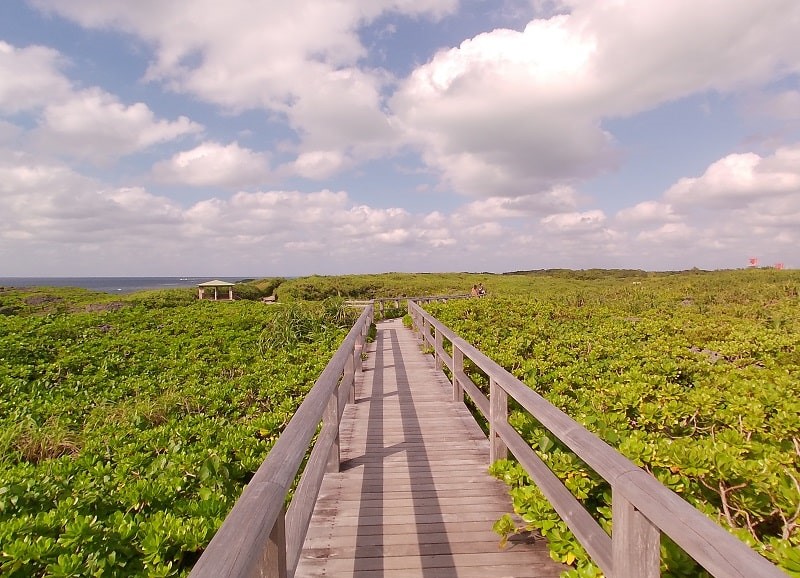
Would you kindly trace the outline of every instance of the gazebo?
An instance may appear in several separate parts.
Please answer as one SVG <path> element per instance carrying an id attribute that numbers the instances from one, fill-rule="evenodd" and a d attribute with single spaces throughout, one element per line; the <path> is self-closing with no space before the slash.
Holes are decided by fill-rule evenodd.
<path id="1" fill-rule="evenodd" d="M 210 292 L 208 297 L 206 297 L 206 289 L 213 289 L 213 300 L 220 300 L 219 292 L 220 289 L 227 289 L 227 300 L 233 300 L 233 288 L 236 284 L 219 280 L 210 281 L 198 284 L 198 298 L 202 300 L 206 298 L 212 299 Z"/>

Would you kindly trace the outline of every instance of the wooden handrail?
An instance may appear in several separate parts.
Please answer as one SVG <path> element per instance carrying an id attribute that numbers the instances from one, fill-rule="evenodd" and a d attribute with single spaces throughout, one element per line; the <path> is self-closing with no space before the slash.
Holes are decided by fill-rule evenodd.
<path id="1" fill-rule="evenodd" d="M 339 471 L 339 422 L 343 408 L 342 400 L 351 400 L 355 373 L 361 369 L 361 354 L 373 317 L 373 305 L 367 305 L 330 361 L 239 498 L 191 572 L 191 578 L 238 578 L 263 577 L 286 578 L 294 575 L 313 509 L 325 471 Z M 322 426 L 289 507 L 284 509 L 284 503 L 314 436 L 322 422 Z"/>
<path id="2" fill-rule="evenodd" d="M 419 330 L 425 343 L 433 348 L 437 365 L 444 364 L 451 370 L 454 399 L 458 400 L 465 393 L 479 395 L 472 399 L 490 425 L 491 461 L 506 449 L 510 450 L 604 573 L 612 578 L 654 578 L 660 575 L 660 534 L 666 534 L 689 555 L 715 577 L 759 578 L 787 578 L 786 574 L 633 463 L 546 400 L 415 303 L 409 299 L 408 307 L 415 329 Z M 507 396 L 512 398 L 612 486 L 613 533 L 610 538 L 518 433 L 507 422 Z M 463 371 L 463 358 L 471 360 L 490 380 L 490 395 L 488 401 Z M 452 345 L 453 355 L 448 355 L 444 348 L 444 339 Z"/>
<path id="3" fill-rule="evenodd" d="M 394 309 L 401 309 L 403 303 L 409 301 L 414 301 L 419 303 L 436 302 L 447 302 L 448 300 L 469 298 L 473 295 L 465 294 L 458 294 L 454 295 L 447 295 L 407 297 L 376 298 L 367 300 L 346 300 L 345 303 L 350 306 L 357 307 L 363 307 L 370 303 L 374 305 L 375 313 L 383 317 L 387 303 L 393 304 Z"/>

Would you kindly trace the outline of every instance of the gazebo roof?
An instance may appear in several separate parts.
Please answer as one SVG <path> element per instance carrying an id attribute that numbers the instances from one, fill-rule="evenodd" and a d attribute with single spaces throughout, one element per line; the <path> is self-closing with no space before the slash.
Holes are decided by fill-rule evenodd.
<path id="1" fill-rule="evenodd" d="M 234 283 L 227 282 L 219 280 L 210 281 L 198 284 L 198 287 L 224 287 L 235 286 Z"/>

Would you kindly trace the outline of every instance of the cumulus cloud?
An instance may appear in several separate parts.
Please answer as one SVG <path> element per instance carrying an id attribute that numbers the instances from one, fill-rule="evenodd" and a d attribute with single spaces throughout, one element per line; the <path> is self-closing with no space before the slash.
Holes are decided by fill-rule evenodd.
<path id="1" fill-rule="evenodd" d="M 195 186 L 219 186 L 228 187 L 257 186 L 271 178 L 269 154 L 255 152 L 247 148 L 243 148 L 236 142 L 225 145 L 211 141 L 207 141 L 190 150 L 177 153 L 167 160 L 157 163 L 153 169 L 153 175 L 158 181 Z"/>
<path id="2" fill-rule="evenodd" d="M 520 30 L 494 30 L 437 53 L 402 80 L 365 66 L 368 55 L 358 33 L 389 13 L 438 18 L 455 10 L 457 0 L 296 1 L 232 2 L 130 2 L 34 0 L 35 5 L 91 28 L 121 30 L 153 49 L 145 81 L 211 104 L 228 113 L 260 108 L 277 127 L 280 152 L 275 155 L 231 141 L 231 136 L 202 137 L 153 165 L 151 176 L 163 183 L 233 189 L 187 206 L 150 192 L 137 181 L 111 184 L 87 177 L 53 159 L 58 157 L 103 162 L 204 131 L 188 118 L 161 119 L 150 107 L 70 80 L 68 62 L 54 49 L 0 44 L 0 113 L 17 116 L 0 121 L 0 251 L 22 265 L 63 262 L 66 255 L 85 255 L 85 273 L 149 274 L 158 263 L 184 263 L 187 269 L 286 274 L 364 270 L 522 269 L 555 266 L 736 266 L 736 254 L 796 253 L 800 242 L 800 145 L 785 146 L 771 153 L 740 150 L 710 164 L 704 172 L 676 180 L 660 197 L 613 210 L 579 193 L 582 180 L 614 167 L 620 158 L 607 120 L 629 117 L 671 101 L 705 92 L 763 94 L 759 105 L 773 117 L 791 119 L 798 93 L 785 80 L 800 72 L 800 37 L 796 34 L 800 5 L 794 0 L 733 4 L 720 0 L 660 2 L 646 0 L 534 2 L 534 13 L 545 14 Z M 371 158 L 413 148 L 448 189 L 473 197 L 449 211 L 415 212 L 399 207 L 378 208 L 343 191 L 268 190 L 281 178 L 326 179 Z M 32 141 L 49 156 L 37 158 L 8 152 Z M 260 138 L 258 125 L 240 139 Z"/>
<path id="3" fill-rule="evenodd" d="M 701 176 L 682 178 L 666 190 L 661 200 L 647 201 L 619 211 L 614 220 L 614 226 L 632 239 L 632 256 L 638 254 L 641 258 L 686 264 L 687 259 L 695 259 L 715 267 L 724 266 L 730 267 L 746 265 L 748 255 L 758 255 L 765 262 L 778 261 L 796 264 L 800 254 L 800 183 L 800 144 L 781 148 L 766 156 L 750 153 L 731 154 L 710 164 Z"/>
<path id="4" fill-rule="evenodd" d="M 673 221 L 679 218 L 675 213 L 672 206 L 670 204 L 657 201 L 644 201 L 631 207 L 620 210 L 615 217 L 620 222 L 632 224 L 642 224 L 661 223 Z"/>
<path id="5" fill-rule="evenodd" d="M 36 0 L 38 8 L 69 18 L 85 27 L 122 30 L 139 38 L 154 49 L 146 79 L 233 111 L 264 109 L 289 124 L 300 140 L 292 150 L 298 157 L 287 165 L 288 172 L 305 178 L 325 179 L 361 161 L 397 150 L 402 143 L 414 147 L 447 188 L 476 197 L 526 196 L 544 191 L 554 184 L 571 184 L 614 168 L 620 159 L 614 137 L 603 125 L 607 119 L 631 116 L 670 101 L 710 90 L 723 92 L 746 88 L 755 89 L 800 70 L 796 29 L 800 6 L 792 0 L 731 4 L 722 0 L 664 2 L 624 0 L 612 3 L 584 0 L 533 2 L 529 13 L 547 15 L 530 21 L 523 31 L 500 29 L 481 34 L 440 52 L 398 84 L 389 72 L 364 67 L 367 51 L 358 34 L 363 27 L 390 13 L 437 19 L 456 11 L 457 0 L 378 0 L 374 2 L 307 0 L 289 3 L 273 0 L 254 6 L 246 0 L 233 0 L 223 6 L 211 0 L 121 3 L 98 0 Z M 784 109 L 790 106 L 797 93 L 784 94 Z"/>
<path id="6" fill-rule="evenodd" d="M 51 154 L 95 162 L 105 162 L 146 149 L 152 146 L 202 131 L 202 126 L 182 116 L 173 121 L 158 119 L 145 103 L 124 104 L 115 96 L 97 87 L 77 89 L 61 69 L 65 59 L 55 50 L 38 46 L 18 48 L 0 41 L 0 112 L 11 114 L 24 112 L 32 117 L 37 127 L 30 132 L 17 127 L 16 137 L 25 137 L 26 145 Z M 3 122 L 5 128 L 13 125 Z"/>
<path id="7" fill-rule="evenodd" d="M 685 223 L 667 223 L 655 229 L 643 231 L 637 236 L 637 241 L 655 242 L 664 245 L 664 244 L 673 245 L 675 241 L 688 241 L 693 238 L 694 231 Z"/>
<path id="8" fill-rule="evenodd" d="M 630 116 L 673 100 L 710 90 L 725 91 L 757 87 L 800 70 L 800 41 L 796 33 L 800 5 L 790 0 L 732 4 L 720 0 L 661 2 L 621 1 L 612 3 L 577 0 L 566 2 L 571 12 L 529 22 L 523 31 L 497 30 L 477 36 L 454 48 L 438 53 L 431 61 L 415 70 L 402 84 L 389 103 L 407 140 L 419 148 L 425 162 L 456 190 L 471 195 L 526 195 L 543 184 L 590 176 L 615 165 L 614 138 L 601 126 L 605 119 Z"/>
<path id="9" fill-rule="evenodd" d="M 350 164 L 350 160 L 340 152 L 335 150 L 316 150 L 305 152 L 300 154 L 291 165 L 292 172 L 302 177 L 314 179 L 323 179 L 331 176 L 337 173 L 345 166 Z"/>
<path id="10" fill-rule="evenodd" d="M 123 104 L 114 96 L 98 88 L 92 88 L 71 94 L 65 101 L 46 105 L 43 111 L 39 127 L 33 134 L 33 138 L 40 148 L 66 156 L 100 162 L 118 158 L 147 148 L 153 145 L 174 140 L 185 135 L 199 133 L 203 127 L 183 116 L 174 121 L 158 120 L 146 104 L 140 102 L 130 105 Z"/>
<path id="11" fill-rule="evenodd" d="M 346 192 L 325 190 L 310 192 L 272 190 L 243 192 L 201 200 L 186 207 L 139 187 L 115 187 L 81 175 L 63 165 L 44 162 L 0 150 L 0 259 L 5 261 L 13 252 L 17 275 L 36 274 L 42 266 L 52 274 L 174 274 L 175 267 L 194 272 L 274 274 L 332 273 L 343 269 L 362 271 L 440 269 L 448 264 L 473 262 L 487 270 L 506 261 L 493 254 L 486 240 L 514 241 L 503 236 L 505 230 L 500 223 L 461 227 L 452 216 L 441 213 L 414 214 L 399 207 L 379 208 L 353 202 Z M 466 252 L 482 246 L 482 252 L 473 254 Z"/>
<path id="12" fill-rule="evenodd" d="M 755 153 L 731 154 L 710 165 L 702 176 L 694 178 L 683 178 L 669 189 L 665 194 L 665 199 L 679 205 L 702 205 L 716 207 L 742 207 L 752 202 L 800 192 L 800 145 L 780 148 L 772 155 L 764 158 Z"/>
<path id="13" fill-rule="evenodd" d="M 599 208 L 577 209 L 573 191 L 564 190 L 553 196 L 559 201 L 544 207 L 536 196 L 526 199 L 497 198 L 467 203 L 451 211 L 414 213 L 400 207 L 380 208 L 355 202 L 346 191 L 262 190 L 209 198 L 184 206 L 139 187 L 115 187 L 81 175 L 65 165 L 42 162 L 20 153 L 0 150 L 0 259 L 7 260 L 13 252 L 18 274 L 35 274 L 41 265 L 59 274 L 175 274 L 176 263 L 185 271 L 202 274 L 294 274 L 400 270 L 511 270 L 556 267 L 614 267 L 670 268 L 744 266 L 749 255 L 758 255 L 764 262 L 797 260 L 800 233 L 800 190 L 763 197 L 755 184 L 745 204 L 739 192 L 731 205 L 720 204 L 716 196 L 722 177 L 705 180 L 702 175 L 692 182 L 694 203 L 677 203 L 664 199 L 639 203 L 610 217 Z M 787 170 L 792 166 L 792 149 L 761 158 L 755 169 Z M 59 269 L 61 263 L 69 263 L 69 269 Z"/>
<path id="14" fill-rule="evenodd" d="M 578 231 L 594 231 L 600 229 L 606 223 L 606 216 L 602 210 L 593 210 L 582 212 L 560 213 L 549 215 L 541 219 L 541 222 L 549 232 L 559 234 L 572 233 Z"/>
<path id="15" fill-rule="evenodd" d="M 459 210 L 459 214 L 468 219 L 475 219 L 520 218 L 545 215 L 555 212 L 564 212 L 577 208 L 579 196 L 573 188 L 566 186 L 558 186 L 544 191 L 517 197 L 491 197 L 469 203 Z"/>
<path id="16" fill-rule="evenodd" d="M 187 93 L 232 111 L 262 108 L 284 117 L 301 137 L 300 153 L 324 150 L 370 157 L 376 149 L 390 148 L 395 138 L 382 107 L 382 92 L 391 79 L 386 72 L 362 69 L 359 65 L 368 52 L 359 39 L 359 29 L 382 15 L 393 13 L 417 17 L 440 18 L 456 9 L 457 0 L 390 0 L 330 2 L 326 0 L 266 1 L 255 4 L 247 0 L 231 0 L 223 5 L 212 0 L 181 0 L 164 4 L 153 0 L 130 3 L 83 0 L 67 3 L 50 0 L 38 0 L 34 3 L 43 10 L 60 14 L 86 27 L 118 29 L 135 35 L 154 48 L 154 55 L 145 78 L 177 92 Z"/>
<path id="17" fill-rule="evenodd" d="M 29 239 L 36 245 L 105 242 L 113 244 L 120 240 L 161 231 L 168 237 L 167 227 L 179 223 L 180 208 L 169 199 L 152 195 L 139 188 L 109 188 L 60 164 L 48 164 L 20 155 L 6 153 L 0 159 L 0 239 Z"/>
<path id="18" fill-rule="evenodd" d="M 32 46 L 24 48 L 18 48 L 0 40 L 0 112 L 13 113 L 38 108 L 54 100 L 68 96 L 71 90 L 70 84 L 60 71 L 65 62 L 58 52 L 49 48 L 40 46 Z"/>

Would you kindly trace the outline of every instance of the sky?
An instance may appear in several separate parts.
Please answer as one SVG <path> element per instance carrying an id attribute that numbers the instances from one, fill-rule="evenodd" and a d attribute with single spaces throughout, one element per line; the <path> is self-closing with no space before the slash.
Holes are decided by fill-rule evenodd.
<path id="1" fill-rule="evenodd" d="M 800 2 L 793 0 L 334 0 L 3 0 L 0 4 L 0 276 L 290 276 L 314 274 L 610 268 L 660 270 L 741 268 L 754 256 L 764 265 L 800 266 Z"/>

